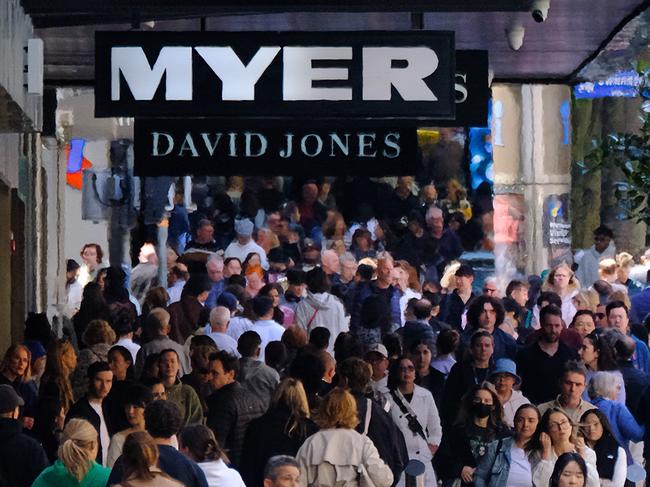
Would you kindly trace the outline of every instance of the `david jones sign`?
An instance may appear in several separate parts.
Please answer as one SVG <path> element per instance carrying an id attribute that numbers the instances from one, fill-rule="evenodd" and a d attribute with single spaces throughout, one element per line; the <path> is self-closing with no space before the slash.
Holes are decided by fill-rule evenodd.
<path id="1" fill-rule="evenodd" d="M 285 122 L 280 127 L 276 121 L 254 120 L 228 122 L 204 119 L 135 119 L 135 173 L 140 176 L 181 175 L 189 174 L 202 175 L 216 174 L 229 175 L 337 175 L 341 174 L 360 175 L 412 174 L 417 168 L 417 131 L 414 124 L 401 124 L 398 129 L 391 123 L 365 121 L 362 129 L 357 122 L 339 121 L 334 129 L 330 122 L 313 121 L 308 124 Z"/>
<path id="2" fill-rule="evenodd" d="M 96 116 L 131 116 L 308 117 L 339 117 L 343 116 L 415 119 L 453 119 L 455 113 L 454 92 L 454 38 L 452 32 L 228 32 L 163 32 L 159 33 L 123 32 L 96 32 L 96 69 L 95 108 Z"/>

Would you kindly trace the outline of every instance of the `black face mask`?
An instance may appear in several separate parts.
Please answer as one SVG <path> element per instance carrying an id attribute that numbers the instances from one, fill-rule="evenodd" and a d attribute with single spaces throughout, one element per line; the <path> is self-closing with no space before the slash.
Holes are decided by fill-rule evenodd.
<path id="1" fill-rule="evenodd" d="M 488 417 L 493 410 L 493 406 L 481 403 L 473 403 L 471 410 L 474 416 L 481 419 Z"/>

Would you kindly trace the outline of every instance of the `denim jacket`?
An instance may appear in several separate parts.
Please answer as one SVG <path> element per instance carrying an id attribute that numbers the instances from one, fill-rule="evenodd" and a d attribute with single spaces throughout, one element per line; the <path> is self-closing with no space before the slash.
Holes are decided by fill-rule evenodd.
<path id="1" fill-rule="evenodd" d="M 507 483 L 511 461 L 511 448 L 515 438 L 509 437 L 500 440 L 496 440 L 489 445 L 487 451 L 481 460 L 474 473 L 474 487 L 505 487 Z"/>

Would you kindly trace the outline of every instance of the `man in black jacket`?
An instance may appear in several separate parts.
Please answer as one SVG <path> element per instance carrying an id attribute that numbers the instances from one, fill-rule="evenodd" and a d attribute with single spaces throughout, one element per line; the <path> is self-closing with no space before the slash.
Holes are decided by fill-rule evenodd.
<path id="1" fill-rule="evenodd" d="M 99 446 L 96 461 L 102 465 L 106 465 L 107 454 L 110 441 L 109 428 L 107 421 L 109 416 L 105 408 L 105 403 L 104 399 L 108 396 L 112 386 L 113 374 L 107 362 L 95 362 L 89 366 L 87 373 L 89 385 L 87 394 L 73 405 L 70 409 L 66 417 L 66 422 L 73 418 L 79 418 L 84 419 L 91 423 L 97 432 L 99 440 Z"/>
<path id="2" fill-rule="evenodd" d="M 37 477 L 49 464 L 46 454 L 41 445 L 34 439 L 23 433 L 22 424 L 19 420 L 19 408 L 25 404 L 10 385 L 0 385 L 0 487 L 29 487 Z"/>
<path id="3" fill-rule="evenodd" d="M 244 437 L 248 424 L 254 419 L 265 413 L 265 407 L 254 395 L 249 392 L 236 380 L 239 367 L 239 363 L 237 358 L 224 351 L 220 351 L 210 355 L 209 360 L 210 379 L 215 392 L 207 398 L 208 412 L 206 424 L 213 430 L 218 441 L 228 452 L 232 465 L 237 468 L 240 463 Z"/>
<path id="4" fill-rule="evenodd" d="M 345 387 L 355 398 L 357 405 L 357 413 L 360 421 L 357 429 L 358 433 L 366 434 L 373 442 L 378 451 L 380 457 L 389 467 L 393 473 L 395 486 L 408 462 L 408 453 L 402 432 L 397 428 L 390 415 L 375 401 L 371 399 L 370 379 L 371 375 L 370 369 L 365 361 L 355 357 L 344 360 L 338 367 L 337 372 L 340 386 Z"/>

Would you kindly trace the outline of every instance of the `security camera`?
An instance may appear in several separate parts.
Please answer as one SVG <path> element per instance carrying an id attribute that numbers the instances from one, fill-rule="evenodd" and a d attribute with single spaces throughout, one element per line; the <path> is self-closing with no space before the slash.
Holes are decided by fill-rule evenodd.
<path id="1" fill-rule="evenodd" d="M 524 38 L 525 32 L 523 25 L 519 24 L 515 24 L 506 29 L 506 34 L 509 46 L 512 50 L 517 51 L 522 47 Z"/>
<path id="2" fill-rule="evenodd" d="M 550 0 L 534 0 L 532 4 L 531 14 L 533 18 L 536 22 L 540 23 L 544 22 L 547 18 L 550 5 Z"/>

